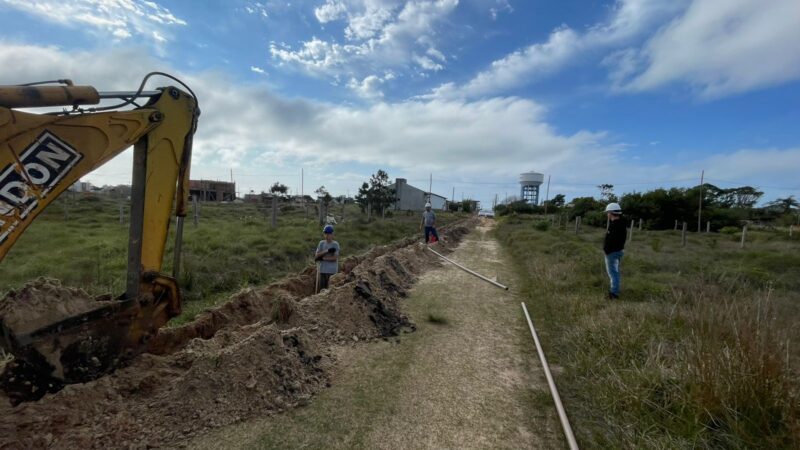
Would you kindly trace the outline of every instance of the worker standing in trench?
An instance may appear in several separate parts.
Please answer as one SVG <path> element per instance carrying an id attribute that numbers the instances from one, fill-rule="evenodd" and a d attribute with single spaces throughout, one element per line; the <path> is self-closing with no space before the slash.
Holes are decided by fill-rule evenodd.
<path id="1" fill-rule="evenodd" d="M 421 231 L 424 226 L 424 234 L 425 244 L 430 243 L 430 236 L 432 235 L 436 240 L 432 242 L 437 242 L 439 239 L 438 234 L 435 227 L 436 219 L 436 215 L 432 210 L 432 206 L 430 202 L 425 203 L 425 210 L 422 215 L 422 219 L 420 227 Z"/>
<path id="2" fill-rule="evenodd" d="M 326 225 L 323 229 L 324 239 L 319 242 L 315 255 L 315 261 L 318 261 L 316 292 L 317 293 L 324 289 L 328 288 L 329 279 L 334 274 L 338 272 L 338 261 L 340 249 L 338 241 L 333 240 L 334 229 L 332 225 Z"/>

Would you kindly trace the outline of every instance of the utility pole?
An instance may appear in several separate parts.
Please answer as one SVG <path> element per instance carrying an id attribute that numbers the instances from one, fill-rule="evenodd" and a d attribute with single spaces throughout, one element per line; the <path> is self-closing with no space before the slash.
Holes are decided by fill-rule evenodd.
<path id="1" fill-rule="evenodd" d="M 547 214 L 547 210 L 549 198 L 549 187 L 550 183 L 551 175 L 548 175 L 548 178 L 546 190 L 546 198 L 544 204 L 544 211 L 545 217 Z"/>
<path id="2" fill-rule="evenodd" d="M 230 170 L 230 174 L 231 182 L 232 183 L 234 182 L 233 173 L 232 167 Z"/>
<path id="3" fill-rule="evenodd" d="M 429 201 L 430 201 L 432 194 L 432 172 L 430 175 L 429 183 L 428 200 Z"/>
<path id="4" fill-rule="evenodd" d="M 702 219 L 701 218 L 702 214 L 703 192 L 704 170 L 701 171 L 700 188 L 700 194 L 698 215 L 698 219 L 697 232 L 700 233 L 701 231 L 701 223 Z"/>
<path id="5" fill-rule="evenodd" d="M 301 166 L 301 195 L 302 203 L 306 220 L 308 219 L 307 215 L 307 211 L 304 194 L 304 170 Z"/>

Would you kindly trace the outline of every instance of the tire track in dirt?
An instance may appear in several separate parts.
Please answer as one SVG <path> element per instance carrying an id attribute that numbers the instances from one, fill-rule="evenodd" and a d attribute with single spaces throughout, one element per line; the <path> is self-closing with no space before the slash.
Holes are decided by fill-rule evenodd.
<path id="1" fill-rule="evenodd" d="M 499 282 L 511 286 L 510 292 L 504 291 L 449 264 L 424 274 L 412 292 L 409 314 L 419 325 L 419 333 L 431 332 L 428 344 L 417 348 L 407 374 L 402 380 L 397 412 L 375 426 L 367 438 L 365 448 L 399 449 L 405 443 L 417 448 L 561 448 L 557 417 L 551 403 L 545 380 L 529 337 L 513 289 L 516 282 L 496 240 L 489 235 L 491 221 L 486 221 L 448 257 L 490 278 L 499 276 Z M 447 322 L 443 324 L 431 323 L 428 318 Z"/>

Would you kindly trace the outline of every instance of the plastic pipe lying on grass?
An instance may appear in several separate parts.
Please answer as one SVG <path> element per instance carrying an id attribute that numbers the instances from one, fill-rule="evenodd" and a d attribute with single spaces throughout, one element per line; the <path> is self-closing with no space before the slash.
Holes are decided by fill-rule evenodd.
<path id="1" fill-rule="evenodd" d="M 537 349 L 537 350 L 556 408 L 568 443 L 571 450 L 578 450 L 578 446 L 556 387 L 543 351 L 536 332 L 524 303 L 521 304 Z"/>
<path id="2" fill-rule="evenodd" d="M 451 260 L 437 252 L 431 248 L 427 246 L 428 250 L 429 250 L 441 258 L 449 262 L 465 271 L 478 277 L 496 286 L 505 290 L 508 290 L 508 287 L 488 278 L 473 271 Z"/>

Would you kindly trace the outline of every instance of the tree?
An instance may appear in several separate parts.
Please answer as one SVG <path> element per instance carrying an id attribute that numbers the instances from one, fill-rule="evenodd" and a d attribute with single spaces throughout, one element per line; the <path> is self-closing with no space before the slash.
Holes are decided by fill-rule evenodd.
<path id="1" fill-rule="evenodd" d="M 314 191 L 317 195 L 317 200 L 321 200 L 322 204 L 327 208 L 327 207 L 330 203 L 332 201 L 332 197 L 326 189 L 324 185 Z"/>
<path id="2" fill-rule="evenodd" d="M 565 194 L 558 194 L 551 199 L 543 202 L 542 206 L 547 206 L 550 212 L 556 212 L 557 210 L 565 205 Z"/>
<path id="3" fill-rule="evenodd" d="M 790 213 L 794 209 L 800 208 L 800 202 L 794 199 L 794 195 L 790 195 L 789 197 L 785 198 L 779 198 L 771 202 L 767 203 L 767 207 L 776 209 L 784 213 Z"/>
<path id="4" fill-rule="evenodd" d="M 606 203 L 615 202 L 618 200 L 616 195 L 613 192 L 614 186 L 611 184 L 602 184 L 597 186 L 600 190 L 600 196 L 602 201 Z"/>
<path id="5" fill-rule="evenodd" d="M 364 182 L 355 198 L 363 213 L 369 205 L 373 212 L 381 213 L 392 204 L 396 202 L 395 189 L 389 187 L 390 183 L 388 174 L 384 170 L 379 170 L 369 178 L 369 183 Z"/>
<path id="6" fill-rule="evenodd" d="M 288 191 L 288 186 L 284 185 L 279 182 L 275 182 L 271 187 L 270 189 L 270 193 L 279 195 L 281 197 L 285 197 Z"/>

